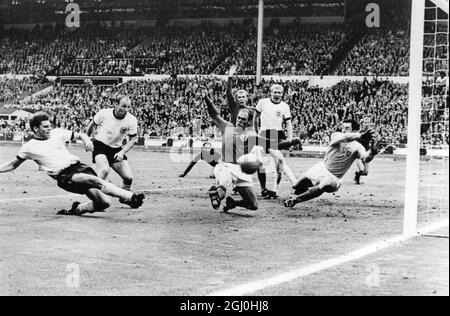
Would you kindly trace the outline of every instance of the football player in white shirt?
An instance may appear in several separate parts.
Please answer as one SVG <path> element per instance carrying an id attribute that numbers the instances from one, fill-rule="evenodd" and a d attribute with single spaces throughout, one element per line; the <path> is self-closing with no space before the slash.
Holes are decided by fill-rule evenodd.
<path id="1" fill-rule="evenodd" d="M 74 202 L 70 210 L 63 210 L 57 213 L 63 215 L 82 215 L 86 213 L 104 212 L 111 204 L 110 196 L 119 198 L 125 200 L 134 208 L 139 208 L 143 203 L 145 197 L 143 194 L 137 195 L 133 193 L 122 189 L 98 177 L 93 169 L 86 165 L 80 162 L 80 159 L 69 152 L 66 147 L 66 143 L 75 139 L 79 139 L 83 141 L 87 150 L 93 150 L 93 145 L 89 137 L 85 134 L 76 133 L 63 129 L 53 129 L 48 115 L 43 112 L 38 112 L 31 117 L 30 122 L 30 127 L 34 134 L 35 138 L 24 144 L 17 155 L 17 157 L 10 161 L 0 165 L 0 173 L 10 172 L 16 169 L 26 160 L 32 160 L 36 162 L 40 168 L 56 181 L 58 186 L 66 191 L 82 195 L 86 195 L 91 201 L 83 204 L 79 202 Z"/>
<path id="2" fill-rule="evenodd" d="M 289 105 L 282 100 L 284 95 L 284 89 L 280 84 L 271 85 L 270 92 L 270 98 L 261 99 L 258 103 L 256 109 L 255 122 L 255 126 L 258 126 L 258 122 L 260 119 L 260 135 L 265 138 L 279 142 L 279 143 L 286 140 L 290 143 L 293 139 L 293 129 Z M 264 170 L 258 171 L 258 176 L 262 190 L 261 194 L 265 199 L 277 198 L 277 192 L 278 186 L 281 180 L 281 169 L 285 172 L 293 184 L 297 181 L 291 170 L 287 164 L 281 152 L 277 151 L 272 151 L 278 155 L 275 159 L 276 171 L 274 182 L 274 189 L 273 191 L 266 189 L 266 174 Z M 283 123 L 286 123 L 287 133 L 287 138 L 283 129 Z"/>
<path id="3" fill-rule="evenodd" d="M 126 155 L 134 146 L 137 142 L 138 124 L 136 117 L 129 113 L 131 105 L 131 101 L 129 97 L 124 96 L 119 100 L 119 104 L 113 109 L 102 109 L 96 114 L 87 129 L 87 135 L 91 137 L 97 125 L 97 134 L 94 139 L 93 162 L 98 175 L 103 179 L 107 178 L 111 167 L 123 180 L 122 188 L 130 192 L 133 182 L 133 174 Z M 122 144 L 127 135 L 129 138 L 128 142 L 122 148 Z M 121 199 L 120 202 L 128 205 L 127 201 Z"/>
<path id="4" fill-rule="evenodd" d="M 297 204 L 303 202 L 319 197 L 324 193 L 332 193 L 338 191 L 342 184 L 342 179 L 345 174 L 350 168 L 355 160 L 359 159 L 365 164 L 371 162 L 375 156 L 380 152 L 380 143 L 373 143 L 368 152 L 360 142 L 368 142 L 372 140 L 375 132 L 371 129 L 361 132 L 357 132 L 359 129 L 359 124 L 353 120 L 345 120 L 343 124 L 343 133 L 334 133 L 331 137 L 330 146 L 325 156 L 324 160 L 311 168 L 305 173 L 302 176 L 294 187 L 297 197 L 286 200 L 283 205 L 292 208 Z"/>

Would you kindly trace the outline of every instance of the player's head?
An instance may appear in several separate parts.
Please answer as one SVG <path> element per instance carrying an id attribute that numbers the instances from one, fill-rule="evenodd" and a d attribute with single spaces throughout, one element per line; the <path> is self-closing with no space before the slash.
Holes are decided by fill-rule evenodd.
<path id="1" fill-rule="evenodd" d="M 352 119 L 348 119 L 343 122 L 343 132 L 346 133 L 354 133 L 359 131 L 359 125 L 356 121 Z"/>
<path id="2" fill-rule="evenodd" d="M 360 125 L 360 130 L 366 131 L 372 128 L 372 122 L 371 118 L 367 116 L 362 119 L 361 118 Z"/>
<path id="3" fill-rule="evenodd" d="M 275 84 L 271 86 L 270 91 L 270 98 L 273 103 L 277 104 L 281 102 L 284 95 L 284 87 L 278 84 Z"/>
<path id="4" fill-rule="evenodd" d="M 119 119 L 124 119 L 128 112 L 131 108 L 131 100 L 129 97 L 125 96 L 121 98 L 118 104 L 115 108 L 114 115 Z"/>
<path id="5" fill-rule="evenodd" d="M 49 138 L 50 137 L 50 133 L 52 129 L 52 125 L 50 121 L 50 118 L 48 114 L 44 112 L 37 112 L 31 117 L 29 122 L 30 126 L 30 128 L 34 134 L 37 139 L 41 139 L 45 140 Z"/>
<path id="6" fill-rule="evenodd" d="M 247 108 L 241 108 L 238 113 L 236 122 L 236 126 L 242 128 L 242 129 L 246 129 L 250 124 L 253 118 L 251 110 Z"/>
<path id="7" fill-rule="evenodd" d="M 239 106 L 243 107 L 247 106 L 248 100 L 248 92 L 245 90 L 238 90 L 236 96 L 237 102 Z"/>
<path id="8" fill-rule="evenodd" d="M 204 143 L 202 148 L 206 150 L 210 150 L 212 148 L 212 144 L 209 142 L 205 142 L 207 143 Z"/>

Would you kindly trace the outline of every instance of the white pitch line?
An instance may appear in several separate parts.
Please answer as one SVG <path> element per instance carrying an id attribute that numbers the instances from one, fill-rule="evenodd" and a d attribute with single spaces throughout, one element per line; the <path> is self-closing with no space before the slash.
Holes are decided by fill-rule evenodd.
<path id="1" fill-rule="evenodd" d="M 68 195 L 64 195 L 44 196 L 40 197 L 20 198 L 4 199 L 0 200 L 0 203 L 7 202 L 25 201 L 46 200 L 56 199 L 63 198 L 67 198 L 76 197 L 80 195 L 70 194 L 66 194 Z M 164 192 L 177 191 L 195 189 L 201 189 L 208 188 L 208 186 L 193 186 L 191 187 L 169 188 L 148 189 L 144 190 L 138 190 L 138 192 L 146 192 L 150 193 L 155 192 Z"/>
<path id="2" fill-rule="evenodd" d="M 375 243 L 354 251 L 348 254 L 324 261 L 289 272 L 278 275 L 270 278 L 252 282 L 238 286 L 229 289 L 216 292 L 209 294 L 209 296 L 241 296 L 271 287 L 294 281 L 295 280 L 304 277 L 356 260 L 363 258 L 390 247 L 418 236 L 407 236 L 401 235 L 388 240 Z M 447 219 L 438 223 L 430 225 L 420 230 L 421 234 L 426 234 L 439 229 L 449 226 L 449 220 Z"/>

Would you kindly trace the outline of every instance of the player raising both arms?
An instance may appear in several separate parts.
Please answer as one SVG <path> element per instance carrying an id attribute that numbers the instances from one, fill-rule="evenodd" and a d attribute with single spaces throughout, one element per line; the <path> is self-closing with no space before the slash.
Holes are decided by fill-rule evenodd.
<path id="1" fill-rule="evenodd" d="M 30 127 L 34 134 L 35 138 L 24 144 L 15 158 L 9 162 L 0 165 L 0 173 L 10 172 L 16 169 L 26 160 L 34 160 L 40 167 L 44 171 L 57 182 L 58 186 L 66 191 L 82 195 L 86 195 L 91 201 L 83 204 L 75 202 L 70 210 L 62 210 L 57 214 L 64 215 L 81 215 L 87 213 L 104 212 L 111 204 L 110 196 L 119 198 L 125 201 L 133 208 L 139 208 L 143 203 L 145 197 L 143 194 L 137 195 L 133 193 L 122 189 L 98 177 L 93 169 L 81 163 L 79 158 L 71 154 L 66 148 L 66 143 L 75 139 L 79 139 L 83 141 L 87 150 L 93 150 L 93 145 L 89 137 L 85 134 L 76 133 L 63 129 L 52 129 L 49 116 L 43 112 L 38 112 L 31 117 L 30 122 Z"/>
<path id="2" fill-rule="evenodd" d="M 294 187 L 297 197 L 286 200 L 283 204 L 287 207 L 293 207 L 297 204 L 303 202 L 319 197 L 324 193 L 332 193 L 338 191 L 342 184 L 342 178 L 356 159 L 361 159 L 362 162 L 366 164 L 372 161 L 375 156 L 380 152 L 379 143 L 373 144 L 367 152 L 360 142 L 367 142 L 373 139 L 374 131 L 370 129 L 363 132 L 358 132 L 359 126 L 355 120 L 345 120 L 343 124 L 343 133 L 334 133 L 331 137 L 330 146 L 323 161 L 309 169 L 298 181 Z"/>
<path id="3" fill-rule="evenodd" d="M 189 164 L 185 171 L 181 174 L 180 173 L 179 177 L 184 178 L 197 163 L 202 160 L 206 162 L 212 167 L 214 168 L 221 160 L 221 156 L 219 152 L 213 148 L 211 143 L 208 142 L 203 145 L 201 152 L 196 156 L 194 158 Z M 215 178 L 214 173 L 210 174 L 210 178 Z"/>
<path id="4" fill-rule="evenodd" d="M 212 205 L 214 209 L 219 209 L 222 201 L 226 198 L 226 203 L 224 207 L 224 212 L 237 207 L 242 207 L 251 210 L 257 210 L 258 206 L 257 196 L 253 188 L 252 175 L 243 172 L 237 161 L 241 157 L 249 153 L 254 153 L 257 157 L 264 149 L 255 144 L 259 144 L 267 145 L 267 139 L 260 137 L 252 130 L 248 128 L 252 121 L 252 111 L 244 108 L 238 111 L 236 126 L 233 124 L 224 120 L 212 103 L 207 94 L 207 90 L 202 87 L 202 94 L 207 107 L 208 112 L 213 121 L 220 130 L 222 134 L 222 156 L 223 162 L 219 163 L 214 169 L 217 185 L 210 188 L 209 193 Z M 226 197 L 227 193 L 227 188 L 234 185 L 237 192 L 241 195 L 242 200 L 236 201 L 230 196 Z M 285 148 L 290 148 L 291 144 L 284 144 Z"/>
<path id="5" fill-rule="evenodd" d="M 96 114 L 87 129 L 87 135 L 91 138 L 97 125 L 98 130 L 94 140 L 93 161 L 96 170 L 99 176 L 103 179 L 107 178 L 111 167 L 123 180 L 122 188 L 130 192 L 133 181 L 133 174 L 126 155 L 133 148 L 137 141 L 137 129 L 138 125 L 136 117 L 129 113 L 131 106 L 131 102 L 130 97 L 122 96 L 119 101 L 118 105 L 113 109 L 102 109 Z M 129 139 L 125 146 L 122 147 L 122 143 L 127 135 Z M 129 204 L 125 199 L 120 199 L 121 204 Z"/>

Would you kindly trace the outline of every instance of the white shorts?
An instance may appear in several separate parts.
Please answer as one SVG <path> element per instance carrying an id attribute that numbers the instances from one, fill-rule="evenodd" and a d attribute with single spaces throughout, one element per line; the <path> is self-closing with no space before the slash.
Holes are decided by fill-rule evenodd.
<path id="1" fill-rule="evenodd" d="M 252 175 L 247 174 L 243 172 L 238 164 L 224 163 L 219 163 L 214 169 L 214 174 L 217 180 L 219 185 L 222 185 L 226 187 L 229 187 L 233 185 L 237 187 L 253 187 L 253 180 Z"/>
<path id="2" fill-rule="evenodd" d="M 338 184 L 337 191 L 342 185 L 343 181 L 331 173 L 326 167 L 324 163 L 325 162 L 320 162 L 309 169 L 304 175 L 307 178 L 312 182 L 314 186 L 319 184 L 320 183 L 322 179 L 328 178 L 333 180 Z"/>

